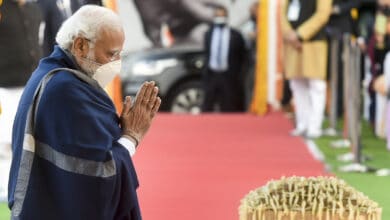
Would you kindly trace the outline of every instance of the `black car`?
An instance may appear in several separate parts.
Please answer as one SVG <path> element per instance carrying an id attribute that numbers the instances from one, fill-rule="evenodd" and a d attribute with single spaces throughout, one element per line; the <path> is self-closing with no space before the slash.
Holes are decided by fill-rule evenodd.
<path id="1" fill-rule="evenodd" d="M 159 89 L 159 94 L 162 99 L 162 103 L 161 110 L 177 113 L 186 113 L 199 114 L 201 111 L 201 106 L 204 94 L 202 86 L 201 78 L 205 59 L 203 50 L 200 47 L 182 46 L 180 47 L 154 49 L 138 52 L 126 54 L 122 56 L 122 70 L 121 77 L 122 81 L 123 95 L 127 95 L 134 96 L 144 81 L 155 81 Z"/>

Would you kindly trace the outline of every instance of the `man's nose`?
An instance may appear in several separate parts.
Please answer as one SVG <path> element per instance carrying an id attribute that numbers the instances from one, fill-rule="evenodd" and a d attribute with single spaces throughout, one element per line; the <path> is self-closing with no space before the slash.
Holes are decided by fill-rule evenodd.
<path id="1" fill-rule="evenodd" d="M 121 52 L 119 52 L 115 53 L 110 59 L 110 62 L 118 60 L 122 59 L 121 58 Z"/>

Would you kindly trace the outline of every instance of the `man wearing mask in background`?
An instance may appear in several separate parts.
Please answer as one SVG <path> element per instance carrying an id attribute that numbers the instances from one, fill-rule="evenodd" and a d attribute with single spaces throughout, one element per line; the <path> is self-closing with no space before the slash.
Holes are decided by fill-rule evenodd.
<path id="1" fill-rule="evenodd" d="M 0 100 L 2 111 L 0 118 L 0 157 L 1 161 L 0 170 L 2 174 L 8 173 L 11 156 L 11 146 L 13 118 L 15 117 L 17 106 L 25 84 L 42 56 L 42 52 L 39 43 L 39 29 L 42 19 L 39 4 L 35 1 L 31 1 L 20 0 L 16 1 L 8 0 L 0 0 L 2 3 L 1 7 L 0 30 Z M 3 175 L 0 178 L 0 200 L 6 199 L 8 177 L 9 176 Z"/>
<path id="2" fill-rule="evenodd" d="M 208 112 L 213 111 L 216 104 L 218 104 L 221 112 L 244 111 L 244 90 L 243 85 L 245 77 L 243 67 L 246 60 L 246 52 L 244 39 L 240 33 L 230 27 L 227 22 L 228 18 L 228 13 L 225 7 L 216 7 L 214 22 L 211 28 L 205 35 L 204 47 L 206 56 L 205 65 L 205 69 L 203 78 L 205 93 L 205 97 L 203 105 L 203 111 Z"/>
<path id="3" fill-rule="evenodd" d="M 126 97 L 120 119 L 112 102 L 102 88 L 107 81 L 103 82 L 97 74 L 111 79 L 114 73 L 118 73 L 120 68 L 118 63 L 125 38 L 120 18 L 112 11 L 104 7 L 88 5 L 81 8 L 62 25 L 56 37 L 57 45 L 51 55 L 42 60 L 26 85 L 15 119 L 13 134 L 13 157 L 10 175 L 8 204 L 11 210 L 12 219 L 66 220 L 105 219 L 116 219 L 137 220 L 141 219 L 136 190 L 139 185 L 131 157 L 135 152 L 137 146 L 146 133 L 161 103 L 161 99 L 157 97 L 158 89 L 152 81 L 144 83 L 133 103 L 130 97 Z"/>

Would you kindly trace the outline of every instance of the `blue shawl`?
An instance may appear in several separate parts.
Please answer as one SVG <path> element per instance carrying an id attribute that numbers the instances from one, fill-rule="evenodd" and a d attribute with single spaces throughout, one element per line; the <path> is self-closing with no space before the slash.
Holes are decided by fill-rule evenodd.
<path id="1" fill-rule="evenodd" d="M 78 67 L 70 56 L 60 48 L 56 47 L 53 53 L 48 57 L 42 60 L 28 82 L 20 101 L 13 128 L 13 155 L 9 186 L 9 206 L 12 211 L 11 219 L 48 220 L 117 220 L 137 220 L 141 219 L 136 190 L 138 182 L 135 170 L 130 156 L 127 150 L 117 142 L 121 135 L 119 120 L 112 102 L 105 92 L 99 86 L 96 81 L 77 71 Z"/>

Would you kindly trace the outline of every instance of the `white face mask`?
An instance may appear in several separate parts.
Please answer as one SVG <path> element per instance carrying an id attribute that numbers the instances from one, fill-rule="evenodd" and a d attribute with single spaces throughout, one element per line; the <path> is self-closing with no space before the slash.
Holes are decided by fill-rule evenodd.
<path id="1" fill-rule="evenodd" d="M 223 16 L 218 16 L 214 18 L 214 24 L 222 25 L 227 23 L 227 17 Z"/>
<path id="2" fill-rule="evenodd" d="M 115 76 L 119 75 L 119 74 L 121 70 L 121 60 L 117 60 L 104 64 L 97 68 L 93 77 L 99 84 L 102 88 L 105 88 L 115 77 Z"/>
<path id="3" fill-rule="evenodd" d="M 94 51 L 95 50 L 91 49 L 85 58 L 81 57 L 78 57 L 83 61 L 79 64 L 81 68 L 81 69 L 98 82 L 101 87 L 104 88 L 114 79 L 117 74 L 118 76 L 121 70 L 121 60 L 112 61 L 105 64 L 102 64 L 95 61 Z"/>

